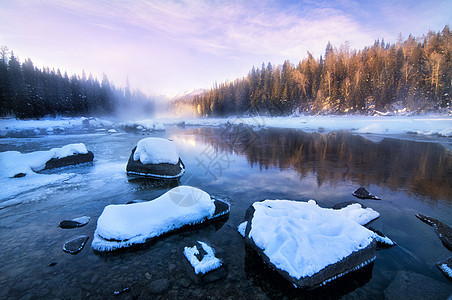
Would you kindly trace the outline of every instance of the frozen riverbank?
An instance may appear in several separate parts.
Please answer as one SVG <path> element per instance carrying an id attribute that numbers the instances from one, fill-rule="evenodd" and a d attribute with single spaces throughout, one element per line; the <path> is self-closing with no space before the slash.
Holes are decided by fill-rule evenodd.
<path id="1" fill-rule="evenodd" d="M 112 128 L 121 129 L 127 129 L 133 124 L 134 128 L 155 129 L 157 124 L 159 130 L 164 130 L 164 125 L 207 126 L 236 125 L 244 124 L 257 128 L 287 128 L 298 129 L 308 132 L 327 132 L 344 130 L 359 134 L 397 135 L 406 134 L 429 136 L 452 137 L 452 116 L 432 115 L 421 115 L 417 116 L 308 116 L 286 117 L 239 117 L 217 118 L 177 118 L 151 119 L 125 123 L 96 119 L 78 118 L 70 119 L 66 118 L 56 119 L 30 120 L 23 121 L 14 119 L 0 119 L 0 137 L 7 137 L 14 133 L 27 131 L 31 134 L 52 134 L 59 131 L 68 131 L 82 128 L 100 131 Z"/>

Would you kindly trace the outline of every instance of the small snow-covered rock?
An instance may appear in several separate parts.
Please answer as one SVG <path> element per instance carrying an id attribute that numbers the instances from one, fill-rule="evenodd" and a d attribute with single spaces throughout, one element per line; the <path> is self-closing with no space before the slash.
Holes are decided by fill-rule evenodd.
<path id="1" fill-rule="evenodd" d="M 139 203 L 123 205 L 108 205 L 101 214 L 98 219 L 97 226 L 92 244 L 93 249 L 100 252 L 105 252 L 144 243 L 151 239 L 184 227 L 191 225 L 199 224 L 222 217 L 229 212 L 230 206 L 226 203 L 227 210 L 217 208 L 219 207 L 223 208 L 224 201 L 213 198 L 208 194 L 200 189 L 188 186 L 179 186 L 172 189 L 161 196 L 151 201 Z M 180 205 L 182 199 L 182 203 L 191 203 L 191 205 Z"/>
<path id="2" fill-rule="evenodd" d="M 75 218 L 71 220 L 64 220 L 60 222 L 59 227 L 65 229 L 69 229 L 86 226 L 90 220 L 90 217 L 88 216 L 83 216 L 81 217 Z"/>
<path id="3" fill-rule="evenodd" d="M 71 254 L 78 254 L 83 248 L 89 238 L 89 237 L 85 235 L 81 235 L 71 240 L 66 242 L 63 246 L 63 251 L 64 251 Z"/>
<path id="4" fill-rule="evenodd" d="M 303 202 L 284 200 L 266 200 L 254 203 L 247 212 L 245 218 L 248 222 L 245 231 L 245 243 L 258 252 L 265 262 L 296 286 L 303 288 L 311 288 L 324 285 L 337 278 L 370 264 L 375 258 L 375 234 L 360 223 L 367 223 L 370 219 L 378 217 L 378 213 L 370 209 L 364 209 L 357 203 L 339 210 L 321 208 L 313 201 Z"/>
<path id="5" fill-rule="evenodd" d="M 204 274 L 211 271 L 216 269 L 222 266 L 222 261 L 216 257 L 215 258 L 215 253 L 213 248 L 204 242 L 198 241 L 198 245 L 194 245 L 193 247 L 184 247 L 184 254 L 187 259 L 193 268 L 196 274 Z M 203 253 L 202 255 L 200 252 L 201 248 Z"/>
<path id="6" fill-rule="evenodd" d="M 151 137 L 143 139 L 138 142 L 136 147 L 133 149 L 128 161 L 126 169 L 129 174 L 165 179 L 173 179 L 181 177 L 185 173 L 185 168 L 180 158 L 176 148 L 175 143 L 167 139 Z"/>

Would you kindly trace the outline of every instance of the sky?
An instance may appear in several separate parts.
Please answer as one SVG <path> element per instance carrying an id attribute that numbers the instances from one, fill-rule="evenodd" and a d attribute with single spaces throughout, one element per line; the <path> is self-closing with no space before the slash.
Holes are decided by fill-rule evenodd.
<path id="1" fill-rule="evenodd" d="M 211 88 L 215 84 L 245 76 L 253 66 L 258 67 L 269 62 L 275 66 L 281 64 L 287 59 L 296 64 L 306 56 L 308 51 L 317 58 L 323 54 L 328 40 L 337 48 L 347 42 L 352 49 L 360 49 L 373 44 L 376 39 L 383 39 L 387 42 L 396 43 L 400 35 L 405 39 L 410 34 L 418 38 L 430 30 L 440 31 L 447 25 L 452 26 L 452 0 L 396 0 L 368 1 L 350 0 L 284 1 L 262 0 L 199 1 L 147 0 L 72 0 L 0 0 L 0 45 L 7 46 L 22 62 L 29 57 L 38 68 L 48 67 L 74 74 L 91 74 L 101 80 L 104 73 L 117 87 L 124 87 L 128 81 L 131 88 L 153 95 L 174 95 L 193 88 Z"/>

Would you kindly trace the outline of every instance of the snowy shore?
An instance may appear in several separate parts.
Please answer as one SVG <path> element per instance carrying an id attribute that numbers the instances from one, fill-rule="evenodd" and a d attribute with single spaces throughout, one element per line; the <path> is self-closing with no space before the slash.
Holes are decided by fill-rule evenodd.
<path id="1" fill-rule="evenodd" d="M 156 130 L 156 125 L 160 131 L 164 129 L 162 124 L 169 125 L 183 124 L 189 126 L 249 125 L 255 128 L 287 128 L 298 129 L 309 132 L 328 132 L 340 130 L 346 130 L 358 134 L 400 135 L 407 134 L 429 136 L 452 137 L 452 116 L 436 115 L 421 115 L 417 116 L 308 116 L 286 117 L 262 117 L 258 116 L 252 117 L 208 118 L 177 118 L 151 119 L 132 122 L 135 125 Z M 33 132 L 37 135 L 42 134 L 51 134 L 55 131 L 62 131 L 89 126 L 93 129 L 123 128 L 126 124 L 130 125 L 131 122 L 124 123 L 98 119 L 76 118 L 59 118 L 54 119 L 30 120 L 0 119 L 0 137 L 6 137 L 15 132 L 26 131 Z"/>

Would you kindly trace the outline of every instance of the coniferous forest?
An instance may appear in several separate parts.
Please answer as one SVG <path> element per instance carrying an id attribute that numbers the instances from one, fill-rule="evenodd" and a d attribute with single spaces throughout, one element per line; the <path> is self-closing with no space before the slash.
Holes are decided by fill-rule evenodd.
<path id="1" fill-rule="evenodd" d="M 128 86 L 124 89 L 120 89 L 109 83 L 108 79 L 105 74 L 100 82 L 89 74 L 88 78 L 83 71 L 82 76 L 74 75 L 69 77 L 67 73 L 61 74 L 61 71 L 47 68 L 40 69 L 34 66 L 33 62 L 27 58 L 22 64 L 13 52 L 9 52 L 7 47 L 2 46 L 0 50 L 0 116 L 14 116 L 21 119 L 38 118 L 46 116 L 111 116 L 118 112 L 132 110 L 148 115 L 154 114 L 154 102 L 146 95 L 138 90 L 132 92 Z"/>
<path id="2" fill-rule="evenodd" d="M 450 109 L 452 90 L 452 32 L 446 25 L 441 32 L 430 32 L 423 37 L 415 38 L 411 35 L 405 40 L 400 39 L 396 44 L 387 44 L 382 40 L 377 40 L 373 45 L 358 51 L 350 49 L 347 44 L 334 48 L 329 42 L 326 47 L 325 54 L 317 59 L 308 52 L 306 57 L 296 65 L 287 60 L 280 66 L 275 67 L 270 64 L 264 64 L 259 68 L 254 68 L 243 78 L 217 85 L 209 91 L 189 98 L 179 99 L 174 102 L 176 108 L 180 105 L 192 105 L 197 114 L 202 116 L 253 115 L 328 114 L 367 114 L 377 111 L 389 112 L 402 110 L 408 112 L 419 113 Z"/>

